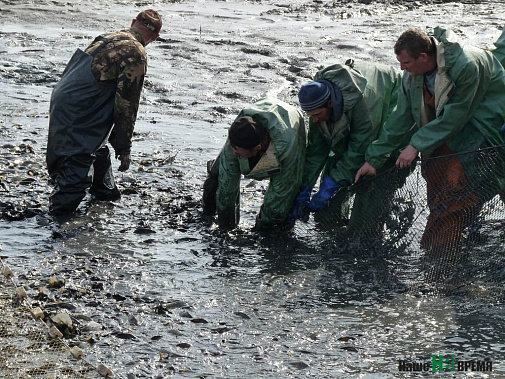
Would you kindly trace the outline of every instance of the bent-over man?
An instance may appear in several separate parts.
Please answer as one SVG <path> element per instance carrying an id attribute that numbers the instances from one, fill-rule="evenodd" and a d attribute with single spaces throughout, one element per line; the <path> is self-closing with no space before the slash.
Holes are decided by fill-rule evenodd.
<path id="1" fill-rule="evenodd" d="M 217 182 L 217 191 L 215 199 L 204 191 L 204 212 L 212 214 L 217 209 L 218 225 L 225 227 L 235 227 L 239 221 L 239 201 L 241 177 L 270 181 L 264 196 L 263 203 L 256 218 L 255 229 L 260 230 L 285 224 L 288 212 L 300 188 L 306 145 L 306 131 L 303 116 L 297 108 L 276 99 L 266 98 L 258 101 L 241 111 L 229 129 L 228 138 L 218 158 L 214 163 L 214 170 L 210 167 L 210 172 L 204 188 L 212 181 Z"/>

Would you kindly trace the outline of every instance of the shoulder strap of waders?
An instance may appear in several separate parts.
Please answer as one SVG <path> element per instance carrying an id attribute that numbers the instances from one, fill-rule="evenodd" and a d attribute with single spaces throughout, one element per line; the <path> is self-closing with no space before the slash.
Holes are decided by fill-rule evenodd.
<path id="1" fill-rule="evenodd" d="M 102 36 L 99 36 L 95 38 L 95 39 L 92 43 L 103 41 L 103 43 L 92 52 L 94 53 L 88 54 L 94 58 L 98 52 L 104 48 L 108 43 L 112 41 L 112 39 L 111 38 L 107 38 Z M 134 40 L 134 38 L 128 37 L 121 37 L 121 38 L 114 39 L 114 41 L 131 40 Z"/>

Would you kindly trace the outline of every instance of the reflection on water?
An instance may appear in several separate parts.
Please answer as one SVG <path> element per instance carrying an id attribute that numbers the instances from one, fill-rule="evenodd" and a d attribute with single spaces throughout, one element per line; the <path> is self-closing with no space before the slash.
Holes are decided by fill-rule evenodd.
<path id="1" fill-rule="evenodd" d="M 116 372 L 126 377 L 163 377 L 170 372 L 177 372 L 183 377 L 212 375 L 226 377 L 314 377 L 343 378 L 365 372 L 384 378 L 402 377 L 398 371 L 398 360 L 429 361 L 432 354 L 453 355 L 462 360 L 492 360 L 498 373 L 504 348 L 505 323 L 502 306 L 474 292 L 447 296 L 413 296 L 406 292 L 406 282 L 396 275 L 390 258 L 315 248 L 289 235 L 256 235 L 240 231 L 225 234 L 215 229 L 208 233 L 201 228 L 197 208 L 187 208 L 196 218 L 188 230 L 176 232 L 150 225 L 157 233 L 137 234 L 134 227 L 119 230 L 113 219 L 122 214 L 121 204 L 115 207 L 94 205 L 90 213 L 60 228 L 28 225 L 27 237 L 32 231 L 38 234 L 38 261 L 13 259 L 25 273 L 22 278 L 33 296 L 54 274 L 65 279 L 65 290 L 47 289 L 38 299 L 54 304 L 51 309 L 69 309 L 72 314 L 89 317 L 105 327 L 103 331 L 92 332 L 95 342 L 84 344 L 90 360 L 105 362 Z M 73 339 L 84 341 L 90 334 L 82 329 Z M 60 238 L 51 237 L 51 231 L 58 229 Z"/>

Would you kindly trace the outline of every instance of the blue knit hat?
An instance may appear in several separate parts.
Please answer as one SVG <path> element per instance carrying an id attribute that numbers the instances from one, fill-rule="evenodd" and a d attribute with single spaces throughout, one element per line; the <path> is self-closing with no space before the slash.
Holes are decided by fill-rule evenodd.
<path id="1" fill-rule="evenodd" d="M 302 85 L 299 91 L 298 96 L 300 105 L 303 111 L 311 111 L 318 108 L 324 107 L 330 99 L 330 90 L 326 84 L 322 82 L 313 81 Z"/>

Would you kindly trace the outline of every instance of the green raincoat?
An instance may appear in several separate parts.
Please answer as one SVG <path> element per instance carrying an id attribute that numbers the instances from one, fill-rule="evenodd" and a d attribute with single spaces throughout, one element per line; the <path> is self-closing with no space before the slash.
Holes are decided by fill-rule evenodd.
<path id="1" fill-rule="evenodd" d="M 437 45 L 437 56 L 438 70 L 435 83 L 435 96 L 436 118 L 430 122 L 426 122 L 423 94 L 423 75 L 413 77 L 405 70 L 397 107 L 385 124 L 377 140 L 373 142 L 367 150 L 366 159 L 375 168 L 381 167 L 387 160 L 393 150 L 402 145 L 406 136 L 410 139 L 409 143 L 423 154 L 429 154 L 445 142 L 454 153 L 473 151 L 485 146 L 495 146 L 504 144 L 503 134 L 499 131 L 505 120 L 505 80 L 503 68 L 491 52 L 465 45 L 452 31 L 437 27 L 433 31 L 432 35 Z M 473 169 L 467 166 L 467 175 Z"/>
<path id="2" fill-rule="evenodd" d="M 303 178 L 303 183 L 312 189 L 324 167 L 324 176 L 329 175 L 343 187 L 351 185 L 358 170 L 365 161 L 365 153 L 368 146 L 377 136 L 380 128 L 387 118 L 396 104 L 398 88 L 401 82 L 401 74 L 392 67 L 378 64 L 355 63 L 349 60 L 345 65 L 336 64 L 328 67 L 316 73 L 314 81 L 325 79 L 338 85 L 342 93 L 343 99 L 343 115 L 339 120 L 328 127 L 325 122 L 316 124 L 310 118 L 309 129 L 309 140 Z"/>
<path id="3" fill-rule="evenodd" d="M 218 216 L 218 224 L 227 226 L 235 225 L 238 221 L 235 215 L 237 200 L 239 196 L 241 175 L 256 180 L 271 179 L 268 188 L 264 196 L 264 200 L 256 220 L 256 227 L 260 229 L 283 223 L 293 202 L 297 195 L 301 183 L 303 163 L 305 157 L 306 143 L 306 131 L 303 116 L 298 109 L 277 99 L 266 98 L 258 101 L 249 107 L 242 110 L 237 117 L 250 116 L 267 130 L 271 140 L 268 150 L 254 167 L 250 168 L 248 159 L 240 158 L 235 156 L 227 139 L 220 156 L 218 187 L 216 197 L 216 204 Z"/>
<path id="4" fill-rule="evenodd" d="M 494 44 L 496 48 L 491 52 L 495 55 L 495 56 L 501 63 L 505 68 L 505 30 L 504 28 L 501 35 L 498 39 Z"/>

